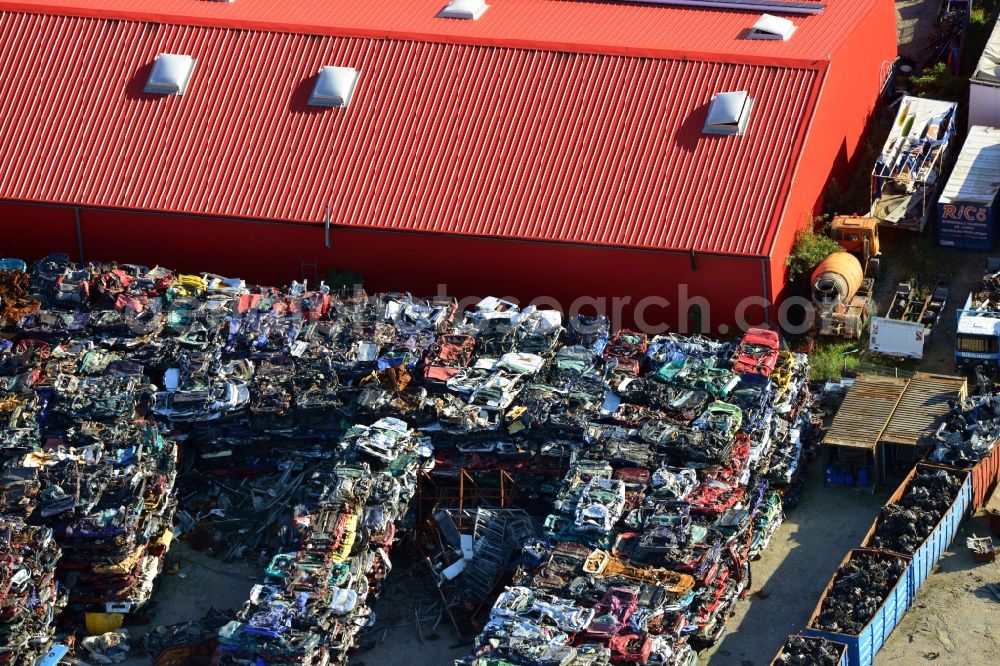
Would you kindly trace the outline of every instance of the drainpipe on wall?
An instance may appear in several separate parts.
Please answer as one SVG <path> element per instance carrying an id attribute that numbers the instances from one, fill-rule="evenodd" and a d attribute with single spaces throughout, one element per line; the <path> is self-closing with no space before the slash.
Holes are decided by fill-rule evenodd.
<path id="1" fill-rule="evenodd" d="M 85 263 L 84 248 L 84 244 L 79 206 L 74 207 L 76 231 L 77 235 L 79 258 L 81 264 Z"/>
<path id="2" fill-rule="evenodd" d="M 331 222 L 330 215 L 330 207 L 327 203 L 324 221 L 325 237 L 325 246 L 328 250 L 331 246 L 330 227 Z"/>

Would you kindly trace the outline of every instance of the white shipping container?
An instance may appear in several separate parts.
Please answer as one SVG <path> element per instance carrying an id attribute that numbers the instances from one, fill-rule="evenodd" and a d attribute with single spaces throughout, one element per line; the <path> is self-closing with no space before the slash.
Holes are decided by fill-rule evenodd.
<path id="1" fill-rule="evenodd" d="M 981 125 L 993 127 L 1000 127 L 1000 21 L 997 22 L 979 61 L 977 67 L 970 80 L 970 92 L 968 122 L 969 126 L 976 125 Z"/>
<path id="2" fill-rule="evenodd" d="M 922 323 L 897 320 L 880 317 L 871 317 L 870 324 L 869 349 L 883 354 L 908 358 L 921 359 L 923 355 L 923 350 L 925 335 L 925 328 Z"/>

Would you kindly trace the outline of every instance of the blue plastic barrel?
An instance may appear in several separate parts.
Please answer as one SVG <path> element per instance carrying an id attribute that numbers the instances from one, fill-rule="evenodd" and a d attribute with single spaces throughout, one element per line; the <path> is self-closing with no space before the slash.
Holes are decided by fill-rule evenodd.
<path id="1" fill-rule="evenodd" d="M 857 485 L 861 487 L 867 487 L 869 484 L 869 470 L 866 468 L 860 468 L 858 471 Z"/>
<path id="2" fill-rule="evenodd" d="M 854 485 L 854 477 L 850 472 L 843 474 L 842 481 L 843 485 L 850 486 Z"/>
<path id="3" fill-rule="evenodd" d="M 836 469 L 833 465 L 828 465 L 825 470 L 825 477 L 827 485 L 837 485 L 838 481 L 838 473 Z"/>

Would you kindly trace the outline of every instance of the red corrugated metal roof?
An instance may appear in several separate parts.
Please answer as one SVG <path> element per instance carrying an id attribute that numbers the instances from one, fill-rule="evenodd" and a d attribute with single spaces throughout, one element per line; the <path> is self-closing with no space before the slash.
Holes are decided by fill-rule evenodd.
<path id="1" fill-rule="evenodd" d="M 830 0 L 823 13 L 813 16 L 788 16 L 798 27 L 789 41 L 748 40 L 744 36 L 762 12 L 702 9 L 599 0 L 487 0 L 491 8 L 477 21 L 435 18 L 448 0 L 236 0 L 230 3 L 192 0 L 2 0 L 0 8 L 49 8 L 55 13 L 77 13 L 101 17 L 129 18 L 169 23 L 181 23 L 365 37 L 391 37 L 491 45 L 517 46 L 555 50 L 658 56 L 671 55 L 701 59 L 736 58 L 746 62 L 766 60 L 770 64 L 788 64 L 788 60 L 825 60 L 878 3 L 892 0 Z"/>
<path id="2" fill-rule="evenodd" d="M 327 37 L 0 12 L 0 57 L 7 77 L 0 106 L 1 199 L 59 202 L 95 206 L 322 223 L 329 204 L 333 223 L 378 228 L 763 255 L 777 222 L 823 70 L 565 53 L 407 41 Z M 745 137 L 702 135 L 707 103 L 715 91 L 747 89 L 755 102 Z M 349 110 L 317 110 L 305 106 L 317 69 L 328 64 L 357 67 L 362 74 Z M 198 60 L 184 97 L 144 95 L 142 91 L 153 58 L 160 52 L 188 53 Z"/>
<path id="3" fill-rule="evenodd" d="M 0 14 L 0 54 L 8 77 L 0 107 L 0 198 L 321 223 L 329 203 L 334 223 L 382 228 L 762 255 L 778 215 L 821 76 L 819 70 L 588 55 L 385 40 L 339 38 L 7 13 Z M 707 103 L 715 91 L 747 89 L 756 102 L 744 137 L 702 135 Z M 317 110 L 305 106 L 316 70 L 324 64 L 356 66 L 362 74 L 349 110 Z M 162 52 L 187 53 L 198 60 L 184 97 L 151 97 L 141 92 L 154 55 Z"/>

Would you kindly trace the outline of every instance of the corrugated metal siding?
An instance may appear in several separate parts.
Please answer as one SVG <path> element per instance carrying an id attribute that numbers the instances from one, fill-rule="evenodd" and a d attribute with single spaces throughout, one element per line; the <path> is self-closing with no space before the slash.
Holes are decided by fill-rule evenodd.
<path id="1" fill-rule="evenodd" d="M 5 165 L 0 198 L 321 223 L 328 206 L 334 224 L 724 253 L 763 254 L 772 236 L 821 78 L 820 70 L 560 53 L 389 40 L 325 37 L 9 13 L 0 14 L 0 54 L 8 77 L 0 106 L 0 163 Z M 715 91 L 747 89 L 755 102 L 746 137 L 702 136 L 707 102 Z M 316 70 L 326 64 L 354 66 L 362 74 L 349 110 L 315 110 L 305 105 Z M 155 97 L 141 93 L 152 60 L 158 52 L 187 53 L 198 60 L 184 97 Z"/>
<path id="2" fill-rule="evenodd" d="M 926 463 L 954 469 L 969 469 L 971 476 L 972 495 L 970 505 L 973 514 L 986 503 L 1000 478 L 1000 445 L 995 445 L 988 455 L 971 467 L 953 467 L 936 463 L 925 458 Z"/>
<path id="3" fill-rule="evenodd" d="M 988 206 L 994 202 L 1000 189 L 1000 129 L 982 126 L 974 126 L 970 129 L 947 182 L 942 189 L 938 203 L 975 203 Z"/>
<path id="4" fill-rule="evenodd" d="M 895 7 L 891 4 L 873 3 L 872 11 L 833 55 L 802 152 L 807 158 L 798 161 L 780 229 L 770 250 L 769 276 L 771 299 L 780 300 L 785 286 L 786 270 L 785 261 L 793 246 L 796 231 L 813 223 L 814 216 L 823 212 L 822 196 L 831 178 L 844 187 L 858 167 L 857 157 L 863 150 L 872 110 L 878 108 L 880 91 L 897 52 Z"/>
<path id="5" fill-rule="evenodd" d="M 907 385 L 908 380 L 903 379 L 863 375 L 857 378 L 845 397 L 822 441 L 824 445 L 862 448 L 872 450 L 880 439 Z"/>
<path id="6" fill-rule="evenodd" d="M 981 55 L 971 79 L 975 82 L 990 85 L 997 85 L 1000 81 L 1000 20 L 995 25 Z"/>
<path id="7" fill-rule="evenodd" d="M 967 379 L 960 377 L 922 373 L 917 373 L 908 382 L 895 410 L 880 439 L 882 443 L 913 446 L 929 443 L 937 429 L 950 410 L 949 400 L 963 400 L 967 395 Z"/>
<path id="8" fill-rule="evenodd" d="M 446 294 L 475 302 L 491 294 L 526 304 L 541 296 L 540 308 L 560 304 L 564 312 L 574 312 L 582 307 L 599 311 L 614 319 L 621 310 L 623 326 L 650 329 L 664 321 L 675 331 L 689 325 L 686 310 L 679 314 L 678 284 L 686 285 L 688 299 L 703 298 L 712 306 L 702 309 L 701 324 L 710 332 L 735 331 L 741 299 L 761 296 L 760 263 L 757 259 L 726 256 L 699 256 L 695 271 L 687 254 L 566 244 L 554 250 L 551 244 L 499 239 L 341 228 L 332 231 L 330 248 L 325 247 L 323 227 L 315 225 L 275 223 L 171 214 L 80 208 L 80 226 L 86 260 L 126 260 L 151 265 L 162 264 L 186 272 L 212 271 L 262 284 L 284 284 L 294 278 L 316 280 L 331 267 L 364 275 L 366 288 L 375 291 L 401 290 L 423 295 Z M 30 260 L 57 249 L 78 258 L 73 208 L 39 204 L 0 204 L 4 252 Z M 745 313 L 745 325 L 757 325 L 762 315 L 760 307 Z M 635 304 L 646 301 L 641 323 L 634 318 Z"/>
<path id="9" fill-rule="evenodd" d="M 481 44 L 528 45 L 558 50 L 584 50 L 651 55 L 660 50 L 695 58 L 696 54 L 739 55 L 746 57 L 826 60 L 865 18 L 874 6 L 892 0 L 834 0 L 820 15 L 790 18 L 799 27 L 789 41 L 746 40 L 745 34 L 759 17 L 761 11 L 733 11 L 647 5 L 606 1 L 571 2 L 562 0 L 493 0 L 488 11 L 477 22 L 436 18 L 436 14 L 449 0 L 396 0 L 392 2 L 361 2 L 351 0 L 238 0 L 231 3 L 191 0 L 3 0 L 0 8 L 47 8 L 64 12 L 168 22 L 213 24 L 229 27 L 277 29 L 301 32 L 359 36 L 403 36 L 415 39 L 452 40 Z"/>
<path id="10" fill-rule="evenodd" d="M 949 411 L 948 400 L 963 400 L 967 394 L 967 382 L 964 378 L 926 373 L 916 373 L 912 379 L 906 379 L 863 375 L 858 377 L 848 391 L 823 440 L 825 445 L 859 447 L 872 450 L 877 443 L 915 446 L 928 441 Z"/>
<path id="11" fill-rule="evenodd" d="M 995 445 L 989 455 L 974 466 L 971 471 L 972 476 L 973 496 L 971 506 L 973 511 L 976 511 L 987 502 L 1000 479 L 1000 445 Z"/>

